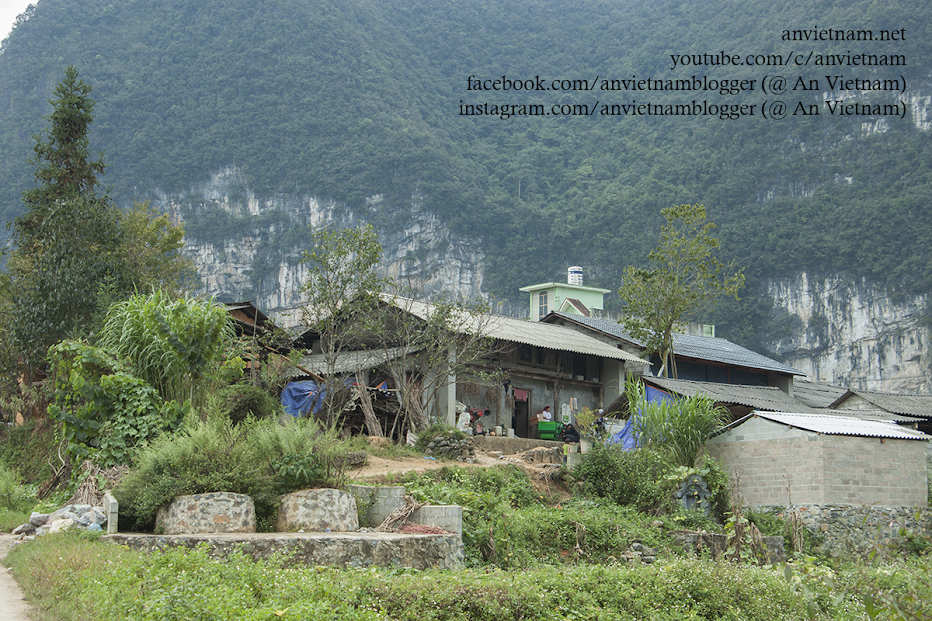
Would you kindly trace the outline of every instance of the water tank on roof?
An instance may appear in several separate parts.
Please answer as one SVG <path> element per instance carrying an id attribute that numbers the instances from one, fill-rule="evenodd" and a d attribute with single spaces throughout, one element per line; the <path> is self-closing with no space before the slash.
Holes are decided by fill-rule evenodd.
<path id="1" fill-rule="evenodd" d="M 568 268 L 568 284 L 582 286 L 583 282 L 583 268 L 579 266 L 573 266 Z"/>

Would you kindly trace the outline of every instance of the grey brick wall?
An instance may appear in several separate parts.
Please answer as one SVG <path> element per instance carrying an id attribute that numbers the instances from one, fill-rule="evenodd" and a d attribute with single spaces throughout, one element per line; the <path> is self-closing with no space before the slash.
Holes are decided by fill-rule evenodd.
<path id="1" fill-rule="evenodd" d="M 795 505 L 803 503 L 823 505 L 844 505 L 927 506 L 926 443 L 917 441 L 817 434 L 754 417 L 740 426 L 710 440 L 706 446 L 707 452 L 722 463 L 726 470 L 740 473 L 742 496 L 746 505 Z"/>

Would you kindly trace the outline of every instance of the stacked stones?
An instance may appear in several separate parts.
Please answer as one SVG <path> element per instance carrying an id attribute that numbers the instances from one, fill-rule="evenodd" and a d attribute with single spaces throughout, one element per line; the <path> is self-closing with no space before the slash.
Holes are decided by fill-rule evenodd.
<path id="1" fill-rule="evenodd" d="M 473 463 L 475 462 L 475 447 L 472 440 L 468 437 L 460 439 L 450 436 L 437 436 L 428 443 L 425 449 L 426 454 Z"/>
<path id="2" fill-rule="evenodd" d="M 38 536 L 55 533 L 74 528 L 94 532 L 101 532 L 107 526 L 107 518 L 102 507 L 93 507 L 89 505 L 68 505 L 50 514 L 32 513 L 28 522 L 21 525 L 12 531 L 13 535 L 19 536 L 26 541 Z"/>
<path id="3" fill-rule="evenodd" d="M 655 562 L 656 558 L 656 552 L 652 549 L 638 542 L 634 542 L 621 556 L 627 561 L 631 563 L 635 563 L 640 562 L 646 564 L 651 564 Z"/>

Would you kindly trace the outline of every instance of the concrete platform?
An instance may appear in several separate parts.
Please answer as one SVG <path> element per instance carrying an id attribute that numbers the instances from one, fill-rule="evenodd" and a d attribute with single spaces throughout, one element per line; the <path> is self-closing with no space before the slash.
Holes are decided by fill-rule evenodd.
<path id="1" fill-rule="evenodd" d="M 122 533 L 104 536 L 100 539 L 146 551 L 159 551 L 175 547 L 193 548 L 202 543 L 209 545 L 211 555 L 222 558 L 234 551 L 239 550 L 257 560 L 279 553 L 290 554 L 296 564 L 347 567 L 406 567 L 418 569 L 462 569 L 464 565 L 464 549 L 461 538 L 455 534 L 437 535 L 367 532 L 342 532 L 316 533 L 275 533 L 176 535 L 157 535 Z"/>

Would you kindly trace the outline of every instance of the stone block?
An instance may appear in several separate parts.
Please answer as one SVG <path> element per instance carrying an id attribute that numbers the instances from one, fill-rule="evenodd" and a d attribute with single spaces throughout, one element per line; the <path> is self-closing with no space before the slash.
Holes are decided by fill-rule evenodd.
<path id="1" fill-rule="evenodd" d="M 283 532 L 303 530 L 307 532 L 340 532 L 355 531 L 359 528 L 356 499 L 352 493 L 334 489 L 308 489 L 281 496 L 281 505 L 278 513 L 277 530 Z"/>
<path id="2" fill-rule="evenodd" d="M 211 493 L 177 497 L 173 502 L 159 509 L 156 519 L 156 531 L 168 534 L 232 533 L 255 533 L 255 510 L 253 501 L 249 496 L 225 492 Z"/>
<path id="3" fill-rule="evenodd" d="M 106 517 L 107 529 L 107 534 L 113 534 L 117 532 L 118 528 L 118 517 L 119 503 L 109 490 L 104 495 L 102 503 L 103 507 L 103 511 Z"/>
<path id="4" fill-rule="evenodd" d="M 375 527 L 382 523 L 393 511 L 405 505 L 405 488 L 401 486 L 381 486 L 377 487 L 358 485 L 350 485 L 347 490 L 355 496 L 359 512 L 359 518 L 362 526 Z"/>

